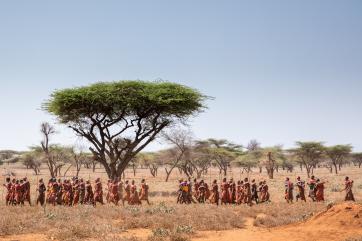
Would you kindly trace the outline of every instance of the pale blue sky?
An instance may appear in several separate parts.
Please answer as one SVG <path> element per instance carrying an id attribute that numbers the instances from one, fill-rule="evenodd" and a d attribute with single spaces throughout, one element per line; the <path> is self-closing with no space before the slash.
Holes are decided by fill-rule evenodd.
<path id="1" fill-rule="evenodd" d="M 39 125 L 42 121 L 55 119 L 40 111 L 41 104 L 54 89 L 88 84 L 93 82 L 126 79 L 154 80 L 159 78 L 189 85 L 216 99 L 209 102 L 209 110 L 191 121 L 192 130 L 198 138 L 226 138 L 243 145 L 254 137 L 264 145 L 283 144 L 289 148 L 296 140 L 322 140 L 329 144 L 352 143 L 357 151 L 362 151 L 361 103 L 362 97 L 362 0 L 345 0 L 337 1 L 330 0 L 216 1 L 207 0 L 161 1 L 156 0 L 134 1 L 23 1 L 0 1 L 0 111 L 0 149 L 14 149 L 23 150 L 40 141 Z M 54 141 L 65 144 L 73 144 L 75 140 L 73 133 L 58 126 L 60 133 Z M 162 148 L 156 144 L 151 148 Z"/>

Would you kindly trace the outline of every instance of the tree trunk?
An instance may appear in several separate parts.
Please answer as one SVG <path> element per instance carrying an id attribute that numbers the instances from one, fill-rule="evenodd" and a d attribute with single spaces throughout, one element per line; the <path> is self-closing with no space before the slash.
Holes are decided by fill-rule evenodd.
<path id="1" fill-rule="evenodd" d="M 165 182 L 168 182 L 170 175 L 173 169 L 172 167 L 168 172 L 167 168 L 165 168 L 166 173 L 166 177 Z"/>
<path id="2" fill-rule="evenodd" d="M 267 168 L 267 172 L 269 179 L 273 179 L 274 175 L 274 169 L 272 168 Z"/>
<path id="3" fill-rule="evenodd" d="M 310 178 L 311 167 L 307 165 L 305 165 L 307 173 L 307 177 Z"/>
<path id="4" fill-rule="evenodd" d="M 333 164 L 335 168 L 335 174 L 338 174 L 337 164 L 335 163 L 333 163 Z"/>
<path id="5" fill-rule="evenodd" d="M 133 174 L 135 178 L 136 175 L 136 167 L 135 166 L 131 167 L 133 168 Z"/>

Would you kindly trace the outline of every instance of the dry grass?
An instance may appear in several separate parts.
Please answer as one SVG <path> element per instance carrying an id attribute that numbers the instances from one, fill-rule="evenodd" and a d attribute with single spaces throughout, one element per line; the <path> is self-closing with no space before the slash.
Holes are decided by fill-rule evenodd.
<path id="1" fill-rule="evenodd" d="M 281 203 L 273 203 L 266 205 L 254 206 L 254 213 L 260 214 L 255 216 L 254 226 L 265 227 L 269 227 L 267 228 L 285 225 L 302 221 L 304 221 L 319 212 L 326 209 L 327 204 L 323 203 L 297 203 L 293 204 Z"/>
<path id="2" fill-rule="evenodd" d="M 80 206 L 71 208 L 58 206 L 56 207 L 49 207 L 44 210 L 36 207 L 12 207 L 1 210 L 0 231 L 1 236 L 18 234 L 33 233 L 46 233 L 50 239 L 63 240 L 79 240 L 93 238 L 102 238 L 111 235 L 117 235 L 129 229 L 136 229 L 143 228 L 156 230 L 157 229 L 168 230 L 170 234 L 192 234 L 194 230 L 222 230 L 236 228 L 241 228 L 243 225 L 243 219 L 231 208 L 225 207 L 213 208 L 208 205 L 193 205 L 187 206 L 167 205 L 161 202 L 160 204 L 148 207 L 129 207 L 124 208 L 107 205 L 94 208 L 90 206 Z"/>

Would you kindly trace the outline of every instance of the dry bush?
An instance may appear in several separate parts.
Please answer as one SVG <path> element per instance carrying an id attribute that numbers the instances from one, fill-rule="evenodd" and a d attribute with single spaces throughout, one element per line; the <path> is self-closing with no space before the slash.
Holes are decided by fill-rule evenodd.
<path id="1" fill-rule="evenodd" d="M 100 241 L 139 241 L 141 240 L 136 237 L 132 236 L 133 237 L 122 237 L 118 235 L 109 235 L 105 237 L 101 237 L 99 240 Z"/>
<path id="2" fill-rule="evenodd" d="M 254 225 L 262 227 L 273 227 L 304 221 L 319 212 L 326 209 L 327 205 L 326 203 L 296 203 L 292 204 L 282 203 L 274 203 L 258 205 L 251 208 L 252 217 L 255 218 Z"/>
<path id="3" fill-rule="evenodd" d="M 122 210 L 122 219 L 127 220 L 127 222 L 122 224 L 125 229 L 140 228 L 149 228 L 147 229 L 162 228 L 172 230 L 181 226 L 190 226 L 194 229 L 199 231 L 206 230 L 223 230 L 243 227 L 244 219 L 228 207 L 219 207 L 208 205 L 199 205 L 195 204 L 189 205 L 166 205 L 165 203 L 161 203 L 155 206 L 147 208 L 125 209 Z"/>
<path id="4" fill-rule="evenodd" d="M 357 236 L 359 237 L 351 237 L 344 240 L 345 241 L 362 241 L 362 236 Z"/>

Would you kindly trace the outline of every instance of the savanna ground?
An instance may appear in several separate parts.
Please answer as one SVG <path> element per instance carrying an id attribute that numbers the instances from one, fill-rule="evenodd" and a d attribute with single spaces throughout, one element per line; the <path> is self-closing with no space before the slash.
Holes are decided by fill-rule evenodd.
<path id="1" fill-rule="evenodd" d="M 343 202 L 344 193 L 339 192 L 343 187 L 343 179 L 347 174 L 355 181 L 354 190 L 356 200 L 362 200 L 362 169 L 352 166 L 343 168 L 339 175 L 331 174 L 324 168 L 316 169 L 314 174 L 326 183 L 325 197 L 327 201 L 323 203 L 302 203 L 286 204 L 284 200 L 284 180 L 288 175 L 294 182 L 296 177 L 300 176 L 306 180 L 306 173 L 296 169 L 292 174 L 282 170 L 275 174 L 275 179 L 269 180 L 264 172 L 260 174 L 256 169 L 248 177 L 260 180 L 266 179 L 269 185 L 272 203 L 257 205 L 250 207 L 244 205 L 238 206 L 217 206 L 206 204 L 176 205 L 176 193 L 180 176 L 176 169 L 168 182 L 164 182 L 165 177 L 164 172 L 160 167 L 158 177 L 153 178 L 147 169 L 137 171 L 135 178 L 131 170 L 127 170 L 125 179 L 134 180 L 139 184 L 142 178 L 146 178 L 150 188 L 150 196 L 151 206 L 144 203 L 141 207 L 130 206 L 98 205 L 95 209 L 91 206 L 64 207 L 60 206 L 32 207 L 6 207 L 4 203 L 5 189 L 1 188 L 0 195 L 2 199 L 0 207 L 0 240 L 123 240 L 127 241 L 148 240 L 170 240 L 174 241 L 191 240 L 205 241 L 210 240 L 343 240 L 362 240 L 362 224 L 353 220 L 357 217 L 362 216 L 362 210 L 361 206 L 354 207 L 353 216 L 349 217 L 347 211 L 353 208 L 342 206 L 332 214 L 322 214 L 335 217 L 328 221 L 319 220 L 313 222 L 310 218 L 332 206 Z M 37 181 L 41 178 L 48 179 L 47 170 L 41 169 L 41 175 L 35 176 L 32 172 L 17 164 L 1 166 L 3 174 L 11 170 L 18 177 L 28 176 L 32 185 L 32 200 L 36 197 L 35 189 Z M 96 177 L 101 177 L 105 187 L 107 177 L 102 168 L 97 168 L 94 174 L 90 169 L 81 169 L 80 177 L 94 181 Z M 221 177 L 216 169 L 212 169 L 202 178 L 209 183 L 215 178 L 220 182 Z M 242 174 L 239 169 L 232 169 L 228 174 L 228 178 L 232 177 L 236 180 L 247 177 L 247 173 Z M 345 220 L 340 220 L 340 216 L 334 216 L 336 212 L 343 216 Z M 72 176 L 74 173 L 72 169 L 67 175 Z M 3 177 L 0 183 L 1 187 L 5 178 Z M 348 224 L 354 221 L 353 225 Z"/>

